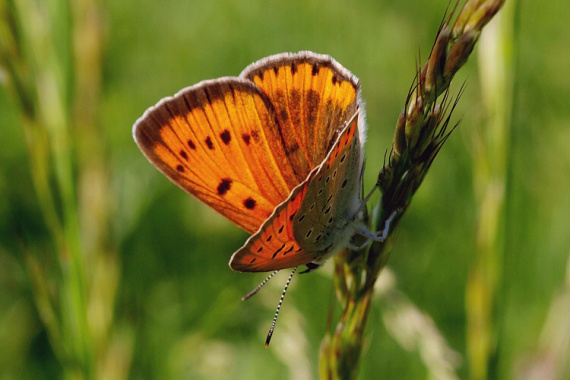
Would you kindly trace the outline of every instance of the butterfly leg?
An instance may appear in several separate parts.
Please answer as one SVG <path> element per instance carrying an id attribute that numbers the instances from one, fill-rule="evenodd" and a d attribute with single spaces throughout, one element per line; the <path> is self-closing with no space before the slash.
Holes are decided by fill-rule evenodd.
<path id="1" fill-rule="evenodd" d="M 368 230 L 368 229 L 365 225 L 361 223 L 356 222 L 352 224 L 357 234 L 366 238 L 366 239 L 362 244 L 358 245 L 349 242 L 346 247 L 354 251 L 358 251 L 366 247 L 371 241 L 377 241 L 377 236 Z"/>
<path id="2" fill-rule="evenodd" d="M 364 248 L 370 243 L 371 239 L 367 239 L 362 245 L 357 245 L 350 243 L 347 244 L 347 248 L 348 248 L 353 251 L 359 251 Z"/>
<path id="3" fill-rule="evenodd" d="M 367 239 L 365 243 L 361 247 L 355 246 L 356 247 L 348 246 L 352 249 L 356 248 L 357 250 L 363 248 L 371 241 L 383 242 L 386 238 L 390 230 L 390 226 L 394 218 L 397 214 L 399 210 L 395 210 L 386 221 L 383 230 L 376 234 L 371 232 L 363 225 L 355 225 L 356 232 Z"/>

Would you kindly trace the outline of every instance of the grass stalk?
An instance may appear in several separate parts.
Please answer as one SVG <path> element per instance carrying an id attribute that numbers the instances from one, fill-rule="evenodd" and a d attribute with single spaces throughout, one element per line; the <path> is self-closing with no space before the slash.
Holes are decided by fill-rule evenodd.
<path id="1" fill-rule="evenodd" d="M 497 349 L 501 295 L 505 241 L 505 201 L 509 160 L 509 147 L 513 84 L 513 52 L 514 18 L 516 2 L 511 0 L 482 36 L 482 43 L 479 49 L 479 68 L 484 109 L 487 116 L 485 126 L 478 129 L 474 135 L 474 147 L 473 164 L 475 195 L 478 212 L 475 255 L 470 266 L 466 292 L 467 338 L 467 349 L 471 379 L 475 380 L 499 377 L 495 366 Z"/>
<path id="2" fill-rule="evenodd" d="M 81 179 L 85 172 L 92 173 L 84 162 L 98 162 L 104 167 L 102 148 L 98 152 L 81 150 L 84 160 L 78 160 L 75 147 L 78 141 L 86 141 L 85 136 L 101 135 L 97 130 L 97 101 L 100 79 L 100 44 L 84 46 L 86 41 L 100 41 L 100 30 L 92 18 L 97 16 L 97 3 L 93 0 L 48 0 L 40 2 L 32 0 L 8 0 L 0 5 L 2 21 L 0 51 L 1 64 L 6 72 L 7 85 L 20 112 L 21 125 L 24 131 L 29 158 L 30 174 L 41 213 L 52 242 L 51 246 L 34 247 L 32 241 L 25 242 L 24 255 L 37 309 L 49 337 L 51 346 L 63 369 L 63 377 L 71 379 L 91 379 L 96 377 L 98 356 L 101 350 L 93 341 L 93 321 L 88 314 L 92 303 L 107 310 L 106 315 L 112 315 L 116 279 L 108 282 L 112 288 L 104 299 L 93 299 L 89 277 L 86 271 L 86 264 L 105 263 L 105 260 L 87 261 L 91 251 L 101 254 L 106 247 L 106 228 L 99 226 L 81 229 L 80 213 L 94 215 L 92 207 L 106 208 L 104 202 L 93 205 L 80 195 Z M 88 228 L 103 230 L 94 240 L 104 242 L 94 249 L 86 245 L 84 237 L 89 234 Z M 89 141 L 93 146 L 103 147 L 105 142 L 101 138 Z M 105 216 L 97 221 L 104 226 L 109 223 Z M 116 263 L 116 257 L 108 256 L 110 263 Z M 104 185 L 97 189 L 104 192 L 105 181 L 98 181 Z M 110 328 L 108 323 L 102 333 L 107 334 Z M 56 268 L 49 268 L 50 263 L 56 263 Z M 97 272 L 97 267 L 90 266 L 90 270 Z"/>
<path id="3" fill-rule="evenodd" d="M 386 241 L 372 243 L 370 247 L 359 252 L 347 251 L 335 257 L 335 280 L 338 300 L 341 304 L 342 312 L 333 334 L 328 333 L 321 346 L 320 375 L 322 379 L 355 379 L 358 372 L 358 363 L 361 355 L 363 334 L 368 316 L 375 282 L 388 260 L 393 242 L 393 232 L 397 224 L 408 207 L 415 192 L 421 184 L 434 159 L 449 135 L 450 112 L 454 109 L 448 96 L 449 86 L 455 74 L 468 59 L 485 25 L 499 10 L 505 1 L 498 0 L 469 0 L 465 4 L 452 25 L 453 10 L 440 27 L 428 61 L 418 72 L 397 123 L 392 148 L 388 160 L 379 174 L 377 183 L 382 193 L 382 197 L 373 212 L 369 221 L 374 231 L 383 231 L 387 233 Z"/>

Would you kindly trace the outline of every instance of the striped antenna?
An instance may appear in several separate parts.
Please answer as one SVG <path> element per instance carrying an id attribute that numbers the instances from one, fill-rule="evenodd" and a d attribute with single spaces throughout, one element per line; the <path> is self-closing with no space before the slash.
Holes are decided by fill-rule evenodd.
<path id="1" fill-rule="evenodd" d="M 278 271 L 279 270 L 275 270 L 260 283 L 257 287 L 247 294 L 242 297 L 241 300 L 244 301 L 248 299 L 254 295 L 271 279 Z"/>
<path id="2" fill-rule="evenodd" d="M 275 328 L 277 318 L 284 298 L 291 280 L 297 269 L 297 267 L 294 267 L 287 281 L 282 294 L 275 313 L 271 328 L 270 329 L 267 336 L 265 344 L 266 348 L 268 347 Z"/>

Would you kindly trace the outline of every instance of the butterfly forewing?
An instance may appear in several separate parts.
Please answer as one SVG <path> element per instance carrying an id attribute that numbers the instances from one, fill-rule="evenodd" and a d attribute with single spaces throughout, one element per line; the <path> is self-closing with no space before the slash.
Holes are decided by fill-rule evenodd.
<path id="1" fill-rule="evenodd" d="M 250 82 L 236 78 L 224 78 L 219 80 L 205 82 L 182 91 L 173 97 L 164 100 L 149 110 L 135 124 L 133 132 L 138 145 L 150 161 L 175 183 L 207 204 L 249 232 L 255 232 L 272 212 L 276 205 L 282 202 L 299 182 L 298 176 L 291 168 L 282 140 L 275 137 L 279 130 L 272 107 L 264 95 Z"/>
<path id="2" fill-rule="evenodd" d="M 322 162 L 346 121 L 355 113 L 360 94 L 358 79 L 330 57 L 307 52 L 302 52 L 297 54 L 282 54 L 266 58 L 251 65 L 242 72 L 241 76 L 251 80 L 267 95 L 274 107 L 278 122 L 282 129 L 284 141 L 296 171 L 309 172 Z"/>
<path id="3" fill-rule="evenodd" d="M 349 220 L 355 215 L 348 215 L 353 209 L 354 201 L 359 201 L 359 188 L 361 147 L 358 136 L 358 117 L 355 115 L 348 126 L 344 129 L 321 166 L 312 171 L 307 180 L 294 189 L 290 197 L 278 207 L 256 234 L 252 235 L 241 249 L 235 252 L 230 261 L 230 268 L 239 271 L 268 271 L 293 267 L 319 260 L 328 255 L 338 242 L 335 238 L 335 234 L 344 234 L 340 227 L 347 228 Z M 339 200 L 347 203 L 338 210 L 326 209 L 320 210 L 326 202 L 317 200 L 318 189 L 326 186 L 328 195 L 337 190 L 343 190 Z M 355 170 L 357 179 L 350 179 L 352 182 L 349 193 L 348 185 L 342 186 L 343 181 L 332 182 L 322 177 L 333 168 L 338 171 L 336 176 L 347 176 L 347 170 L 343 169 L 342 175 L 337 167 L 345 168 L 344 162 L 354 162 L 348 169 Z M 333 214 L 337 219 L 344 218 L 344 223 L 324 223 Z M 331 198 L 321 195 L 320 199 Z M 310 206 L 318 201 L 320 205 Z"/>

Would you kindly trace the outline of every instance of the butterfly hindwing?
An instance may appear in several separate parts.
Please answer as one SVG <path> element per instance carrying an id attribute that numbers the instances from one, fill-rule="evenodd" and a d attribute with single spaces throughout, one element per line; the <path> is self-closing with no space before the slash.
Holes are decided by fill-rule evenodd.
<path id="1" fill-rule="evenodd" d="M 343 227 L 348 229 L 348 222 L 354 216 L 349 214 L 348 200 L 359 202 L 360 164 L 349 167 L 357 172 L 349 191 L 348 182 L 340 181 L 341 176 L 345 177 L 347 165 L 349 161 L 361 163 L 361 148 L 358 137 L 358 118 L 355 114 L 349 125 L 345 127 L 323 163 L 312 171 L 307 180 L 294 189 L 290 197 L 277 208 L 256 234 L 252 235 L 241 249 L 235 252 L 230 261 L 230 267 L 235 270 L 244 272 L 267 271 L 292 267 L 320 260 L 338 247 L 332 246 L 339 241 L 334 239 L 335 234 L 343 235 L 344 231 L 339 229 L 339 224 L 323 223 L 331 215 L 347 218 Z M 346 207 L 333 211 L 330 197 L 328 202 L 317 200 L 318 189 L 327 187 L 327 193 L 332 194 L 333 191 L 341 191 L 334 196 L 341 196 L 340 201 L 346 201 Z M 337 171 L 334 182 L 323 177 L 333 166 Z M 324 205 L 332 208 L 320 210 Z M 326 199 L 323 194 L 318 199 Z"/>
<path id="2" fill-rule="evenodd" d="M 293 226 L 292 221 L 301 205 L 307 188 L 307 181 L 312 178 L 311 174 L 307 180 L 294 189 L 289 198 L 277 207 L 274 212 L 260 228 L 258 232 L 250 237 L 242 248 L 235 252 L 230 260 L 230 267 L 234 270 L 244 272 L 259 272 L 287 268 L 307 263 L 306 253 L 302 251 L 294 239 Z"/>
<path id="3" fill-rule="evenodd" d="M 352 221 L 360 206 L 361 171 L 363 160 L 358 130 L 360 126 L 356 113 L 349 123 L 348 127 L 334 145 L 329 155 L 316 174 L 315 179 L 308 184 L 306 194 L 297 216 L 294 220 L 294 235 L 295 239 L 303 249 L 310 252 L 335 250 L 339 245 L 344 245 L 350 237 L 351 229 L 347 227 Z"/>

